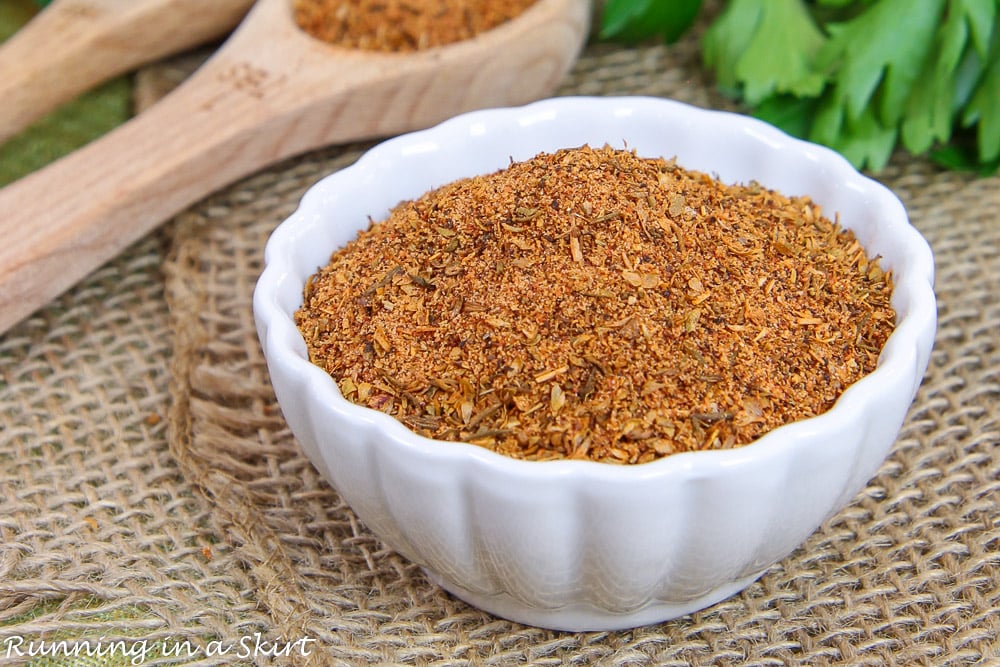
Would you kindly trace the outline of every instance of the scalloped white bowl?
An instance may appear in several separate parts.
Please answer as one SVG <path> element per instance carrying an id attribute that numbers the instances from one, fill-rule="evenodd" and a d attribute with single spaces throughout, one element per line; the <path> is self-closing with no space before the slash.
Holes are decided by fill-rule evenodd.
<path id="1" fill-rule="evenodd" d="M 803 542 L 821 523 L 848 503 L 875 473 L 892 446 L 928 364 L 936 323 L 932 254 L 925 240 L 909 223 L 903 205 L 887 188 L 860 174 L 835 152 L 791 138 L 766 124 L 741 115 L 703 110 L 663 99 L 627 98 L 557 98 L 522 107 L 466 113 L 431 129 L 391 139 L 370 150 L 357 163 L 321 180 L 306 193 L 297 211 L 277 228 L 266 247 L 266 266 L 253 296 L 256 324 L 280 407 L 305 453 L 365 523 L 385 543 L 424 568 L 430 578 L 461 599 L 497 615 L 523 623 L 564 630 L 612 630 L 657 622 L 701 609 L 742 589 Z M 576 461 L 530 462 L 511 459 L 469 444 L 434 441 L 417 435 L 389 416 L 345 401 L 327 373 L 308 362 L 306 347 L 293 321 L 306 279 L 372 220 L 383 219 L 394 204 L 461 177 L 491 172 L 539 153 L 584 144 L 634 147 L 641 156 L 677 157 L 680 165 L 710 173 L 728 182 L 756 181 L 789 195 L 810 195 L 829 216 L 836 215 L 893 274 L 897 327 L 883 349 L 877 369 L 847 389 L 828 413 L 778 428 L 742 449 L 676 454 L 644 465 L 625 466 Z"/>

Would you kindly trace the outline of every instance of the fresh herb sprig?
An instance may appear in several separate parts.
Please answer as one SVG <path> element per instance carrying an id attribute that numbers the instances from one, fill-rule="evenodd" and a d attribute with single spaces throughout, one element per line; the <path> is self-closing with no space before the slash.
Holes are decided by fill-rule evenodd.
<path id="1" fill-rule="evenodd" d="M 945 167 L 991 174 L 1000 170 L 1000 0 L 727 0 L 704 34 L 701 44 L 703 62 L 714 74 L 721 89 L 745 103 L 754 114 L 794 135 L 833 147 L 859 168 L 880 171 L 898 145 L 915 154 L 927 154 Z M 693 25 L 701 8 L 701 0 L 607 0 L 602 17 L 600 36 L 605 39 L 633 42 L 659 36 L 672 43 Z"/>

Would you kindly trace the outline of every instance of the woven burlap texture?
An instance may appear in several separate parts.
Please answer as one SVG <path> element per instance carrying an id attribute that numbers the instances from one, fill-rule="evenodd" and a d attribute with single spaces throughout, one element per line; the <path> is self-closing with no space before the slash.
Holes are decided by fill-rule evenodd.
<path id="1" fill-rule="evenodd" d="M 313 655 L 246 660 L 254 664 L 550 665 L 925 664 L 1000 664 L 1000 306 L 994 293 L 1000 281 L 1000 181 L 942 172 L 901 155 L 880 178 L 898 193 L 937 254 L 940 327 L 928 374 L 889 459 L 854 502 L 745 591 L 701 612 L 662 624 L 622 632 L 560 633 L 509 623 L 463 604 L 429 583 L 418 568 L 381 544 L 311 467 L 288 431 L 274 400 L 252 324 L 251 295 L 267 237 L 313 181 L 356 160 L 364 145 L 321 151 L 259 174 L 190 209 L 162 232 L 147 238 L 54 304 L 0 339 L 0 398 L 4 423 L 0 446 L 0 639 L 15 637 L 115 637 L 227 642 L 259 632 L 268 638 L 314 638 Z M 696 44 L 690 39 L 675 47 L 590 47 L 560 91 L 564 94 L 648 94 L 724 108 L 698 66 Z M 201 653 L 187 665 L 238 664 L 235 659 Z M 146 664 L 169 663 L 153 655 Z"/>

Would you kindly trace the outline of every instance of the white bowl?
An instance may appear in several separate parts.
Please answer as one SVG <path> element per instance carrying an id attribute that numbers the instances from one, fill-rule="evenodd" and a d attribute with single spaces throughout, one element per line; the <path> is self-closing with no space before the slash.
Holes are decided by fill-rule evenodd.
<path id="1" fill-rule="evenodd" d="M 392 139 L 370 150 L 354 165 L 323 179 L 306 193 L 298 210 L 275 231 L 265 249 L 266 266 L 253 297 L 256 323 L 278 400 L 291 428 L 307 455 L 371 530 L 392 548 L 423 567 L 431 578 L 459 598 L 499 616 L 528 624 L 564 630 L 611 630 L 657 622 L 701 609 L 742 589 L 803 542 L 827 518 L 847 504 L 874 474 L 893 444 L 927 366 L 936 326 L 932 253 L 895 196 L 830 150 L 794 139 L 745 115 L 703 110 L 658 98 L 556 98 L 522 107 L 467 113 L 433 128 Z M 345 401 L 332 378 L 308 361 L 306 346 L 293 321 L 307 278 L 372 219 L 382 219 L 396 203 L 458 178 L 493 171 L 538 153 L 585 144 L 636 148 L 640 156 L 676 156 L 680 165 L 713 174 L 728 182 L 756 181 L 789 195 L 809 195 L 854 232 L 870 254 L 878 254 L 895 279 L 892 303 L 899 317 L 875 371 L 851 386 L 826 414 L 780 427 L 741 449 L 676 454 L 647 464 L 626 466 L 577 461 L 534 462 L 511 459 L 470 444 L 434 441 L 417 435 L 388 415 Z"/>

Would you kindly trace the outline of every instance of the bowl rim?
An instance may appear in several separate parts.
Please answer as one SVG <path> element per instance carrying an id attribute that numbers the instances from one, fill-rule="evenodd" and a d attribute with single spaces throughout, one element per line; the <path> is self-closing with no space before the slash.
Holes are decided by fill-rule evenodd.
<path id="1" fill-rule="evenodd" d="M 630 483 L 679 475 L 688 478 L 709 477 L 721 467 L 755 466 L 782 459 L 823 432 L 836 432 L 852 415 L 865 416 L 865 403 L 882 385 L 903 386 L 915 392 L 922 378 L 937 318 L 934 290 L 934 260 L 929 244 L 910 222 L 902 202 L 889 188 L 856 170 L 843 156 L 828 148 L 793 137 L 762 121 L 743 114 L 699 107 L 669 99 L 644 96 L 567 96 L 547 99 L 520 106 L 479 110 L 463 113 L 430 128 L 390 138 L 367 150 L 352 164 L 322 178 L 303 195 L 296 210 L 274 229 L 265 247 L 265 267 L 254 290 L 253 306 L 260 340 L 269 365 L 280 364 L 304 380 L 303 387 L 315 399 L 354 422 L 378 428 L 395 446 L 430 460 L 486 465 L 514 478 L 550 478 L 571 476 L 608 483 Z M 750 443 L 733 449 L 681 452 L 640 464 L 615 464 L 586 460 L 563 459 L 542 461 L 516 459 L 470 443 L 436 440 L 417 434 L 390 415 L 345 400 L 333 378 L 294 349 L 305 345 L 291 314 L 281 307 L 277 286 L 292 274 L 291 250 L 298 229 L 309 222 L 310 212 L 322 200 L 322 193 L 388 154 L 479 124 L 497 119 L 535 116 L 541 112 L 558 114 L 565 109 L 580 109 L 582 104 L 606 113 L 624 106 L 634 110 L 660 107 L 669 113 L 707 115 L 717 121 L 753 133 L 758 140 L 815 157 L 839 178 L 877 198 L 893 215 L 885 223 L 906 246 L 908 280 L 894 285 L 894 292 L 902 289 L 907 308 L 883 348 L 876 369 L 847 387 L 827 412 L 778 426 Z"/>

